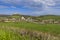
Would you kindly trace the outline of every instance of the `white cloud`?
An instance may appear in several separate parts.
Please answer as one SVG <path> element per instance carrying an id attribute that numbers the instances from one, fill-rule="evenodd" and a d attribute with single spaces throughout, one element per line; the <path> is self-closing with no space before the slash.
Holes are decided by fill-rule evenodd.
<path id="1" fill-rule="evenodd" d="M 48 9 L 50 8 L 50 6 L 55 6 L 57 4 L 54 2 L 57 1 L 57 0 L 54 1 L 54 0 L 0 0 L 1 2 L 8 3 L 8 4 L 12 4 L 15 5 L 15 6 L 12 6 L 12 8 L 16 8 L 15 6 L 17 5 L 17 6 L 20 6 L 23 5 L 23 7 L 25 7 L 25 8 L 38 9 L 39 10 L 40 9 L 41 10 L 42 7 L 43 10 Z M 58 1 L 60 1 L 58 0 Z"/>
<path id="2" fill-rule="evenodd" d="M 30 3 L 35 2 L 36 4 L 43 3 L 45 5 L 55 5 L 54 0 L 0 0 L 1 1 L 7 3 L 11 3 L 20 4 L 24 2 L 27 3 L 25 2 Z"/>
<path id="3" fill-rule="evenodd" d="M 0 5 L 0 8 L 17 8 L 14 6 L 8 6 Z"/>
<path id="4" fill-rule="evenodd" d="M 43 4 L 52 6 L 56 4 L 55 3 L 54 0 L 32 0 L 35 2 L 39 3 L 43 3 Z"/>

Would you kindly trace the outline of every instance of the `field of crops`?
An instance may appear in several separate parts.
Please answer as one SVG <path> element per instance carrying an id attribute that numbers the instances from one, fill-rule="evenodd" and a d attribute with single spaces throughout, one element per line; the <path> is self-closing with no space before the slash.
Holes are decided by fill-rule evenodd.
<path id="1" fill-rule="evenodd" d="M 45 32 L 48 33 L 58 36 L 60 35 L 60 24 L 35 24 L 35 23 L 29 23 L 29 22 L 9 22 L 10 23 L 2 22 L 0 23 L 0 40 L 29 40 L 29 37 L 28 36 L 23 37 L 17 31 L 19 29 L 20 30 L 20 29 L 27 29 L 27 30 L 31 30 L 31 31 L 34 30 L 35 31 Z M 18 29 L 16 29 L 17 27 Z M 23 38 L 25 38 L 23 39 Z M 14 30 L 13 29 L 14 29 Z M 16 29 L 16 30 L 15 29 Z M 31 39 L 30 39 L 31 40 Z"/>

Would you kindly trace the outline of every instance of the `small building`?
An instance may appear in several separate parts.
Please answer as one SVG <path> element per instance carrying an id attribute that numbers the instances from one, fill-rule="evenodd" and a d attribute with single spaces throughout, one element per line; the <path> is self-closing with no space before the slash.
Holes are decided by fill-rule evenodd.
<path id="1" fill-rule="evenodd" d="M 29 17 L 29 18 L 26 19 L 26 21 L 32 22 L 33 20 L 33 19 Z"/>
<path id="2" fill-rule="evenodd" d="M 22 15 L 21 20 L 25 20 L 25 19 Z"/>

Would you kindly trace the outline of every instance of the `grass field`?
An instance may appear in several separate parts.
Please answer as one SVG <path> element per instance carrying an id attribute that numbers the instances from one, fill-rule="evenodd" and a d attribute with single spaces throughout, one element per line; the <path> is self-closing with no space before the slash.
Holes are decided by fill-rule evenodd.
<path id="1" fill-rule="evenodd" d="M 9 27 L 17 28 L 21 29 L 22 28 L 29 30 L 34 30 L 42 32 L 52 33 L 51 34 L 59 36 L 60 32 L 60 24 L 38 24 L 26 22 L 11 22 L 7 23 L 5 22 L 1 22 L 0 25 L 0 40 L 24 40 L 23 37 L 19 36 L 19 33 L 12 31 L 7 29 L 6 27 L 11 28 Z M 26 36 L 26 40 L 30 39 L 28 38 L 30 37 Z M 3 27 L 4 27 L 4 28 L 3 29 Z"/>

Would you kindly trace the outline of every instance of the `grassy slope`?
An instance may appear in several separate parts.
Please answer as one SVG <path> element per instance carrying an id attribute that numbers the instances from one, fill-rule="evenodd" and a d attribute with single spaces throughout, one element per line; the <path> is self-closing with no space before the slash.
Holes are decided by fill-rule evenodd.
<path id="1" fill-rule="evenodd" d="M 55 34 L 60 34 L 60 25 L 58 24 L 37 24 L 24 22 L 19 22 L 15 23 L 0 23 L 0 26 L 5 26 L 12 27 L 10 26 L 14 27 L 23 28 L 32 30 L 36 30 L 40 31 L 47 32 Z"/>
<path id="2" fill-rule="evenodd" d="M 23 40 L 23 37 L 20 36 L 19 33 L 16 32 L 16 33 L 10 30 L 4 29 L 1 28 L 2 26 L 7 27 L 5 26 L 10 27 L 14 27 L 23 28 L 27 29 L 40 31 L 45 32 L 49 32 L 49 33 L 57 35 L 60 34 L 60 24 L 38 24 L 25 22 L 18 22 L 14 23 L 10 22 L 11 23 L 6 23 L 0 22 L 0 36 L 0 40 Z M 53 19 L 60 20 L 60 16 L 55 17 L 57 16 L 47 16 L 49 17 L 45 16 L 43 17 L 39 17 L 36 19 L 51 19 L 52 18 Z M 29 40 L 27 36 L 26 39 L 27 40 Z"/>
<path id="3" fill-rule="evenodd" d="M 60 16 L 52 15 L 47 15 L 43 16 L 39 16 L 34 19 L 42 20 L 51 19 L 60 20 Z"/>
<path id="4" fill-rule="evenodd" d="M 24 37 L 19 34 L 19 33 L 15 31 L 16 32 L 9 30 L 5 29 L 4 31 L 4 29 L 0 29 L 0 40 L 25 40 L 23 39 L 28 40 L 29 40 L 29 37 L 27 36 Z"/>

